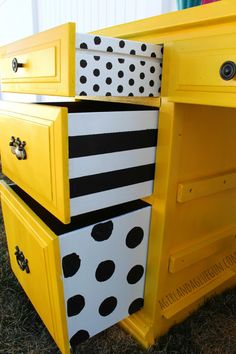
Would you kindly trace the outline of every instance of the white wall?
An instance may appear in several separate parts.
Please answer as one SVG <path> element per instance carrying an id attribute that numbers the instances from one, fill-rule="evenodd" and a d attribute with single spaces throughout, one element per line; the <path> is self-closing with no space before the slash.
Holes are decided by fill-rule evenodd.
<path id="1" fill-rule="evenodd" d="M 175 9 L 176 0 L 38 0 L 38 10 L 39 30 L 43 30 L 70 21 L 77 22 L 77 32 L 86 32 L 110 26 L 160 14 L 164 12 L 167 12 Z"/>

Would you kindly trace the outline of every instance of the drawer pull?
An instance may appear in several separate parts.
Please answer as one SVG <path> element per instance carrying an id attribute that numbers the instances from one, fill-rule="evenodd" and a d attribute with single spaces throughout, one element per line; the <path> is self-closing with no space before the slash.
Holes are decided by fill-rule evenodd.
<path id="1" fill-rule="evenodd" d="M 236 64 L 234 62 L 230 61 L 227 61 L 223 63 L 220 69 L 220 75 L 222 79 L 227 81 L 233 79 L 236 73 Z"/>
<path id="2" fill-rule="evenodd" d="M 14 136 L 12 136 L 10 141 L 9 146 L 11 147 L 11 151 L 15 156 L 16 154 L 17 159 L 21 160 L 25 160 L 27 156 L 26 153 L 25 148 L 26 142 L 25 141 L 21 141 L 20 138 L 16 138 L 16 140 Z"/>
<path id="3" fill-rule="evenodd" d="M 18 246 L 16 246 L 15 249 L 16 250 L 15 253 L 16 259 L 19 266 L 22 271 L 26 271 L 26 273 L 30 273 L 30 270 L 28 265 L 28 261 L 25 257 L 22 251 L 21 252 Z"/>
<path id="4" fill-rule="evenodd" d="M 18 70 L 18 68 L 23 67 L 24 67 L 24 64 L 23 63 L 19 63 L 17 59 L 15 57 L 12 61 L 12 68 L 14 72 L 17 72 Z"/>

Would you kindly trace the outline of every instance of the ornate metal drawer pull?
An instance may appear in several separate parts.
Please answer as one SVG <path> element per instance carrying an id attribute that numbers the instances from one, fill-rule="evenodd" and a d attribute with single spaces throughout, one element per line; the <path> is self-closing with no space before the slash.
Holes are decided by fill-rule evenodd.
<path id="1" fill-rule="evenodd" d="M 26 273 L 30 273 L 30 270 L 28 265 L 28 261 L 25 257 L 22 251 L 21 252 L 18 246 L 16 246 L 15 249 L 16 250 L 15 253 L 16 259 L 19 266 L 22 271 L 26 271 Z"/>
<path id="2" fill-rule="evenodd" d="M 27 157 L 26 152 L 24 146 L 25 148 L 26 143 L 25 141 L 21 141 L 20 138 L 16 138 L 16 140 L 14 136 L 12 136 L 10 141 L 9 146 L 11 147 L 11 151 L 15 156 L 16 154 L 17 159 L 21 160 L 25 160 Z"/>

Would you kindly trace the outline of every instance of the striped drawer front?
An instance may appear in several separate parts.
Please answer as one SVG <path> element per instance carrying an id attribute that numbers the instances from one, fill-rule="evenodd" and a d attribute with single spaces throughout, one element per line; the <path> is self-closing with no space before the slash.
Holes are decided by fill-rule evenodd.
<path id="1" fill-rule="evenodd" d="M 158 110 L 145 110 L 143 111 L 125 111 L 69 113 L 68 117 L 69 153 L 69 175 L 71 216 L 138 199 L 152 194 L 155 168 L 155 158 L 157 139 Z"/>

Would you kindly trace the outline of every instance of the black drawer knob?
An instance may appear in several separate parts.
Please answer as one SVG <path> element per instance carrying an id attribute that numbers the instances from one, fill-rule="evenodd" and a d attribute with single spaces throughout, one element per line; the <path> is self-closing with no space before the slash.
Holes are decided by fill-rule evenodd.
<path id="1" fill-rule="evenodd" d="M 14 72 L 16 72 L 19 70 L 17 69 L 24 66 L 24 64 L 23 63 L 19 63 L 17 59 L 15 57 L 12 61 L 12 68 Z"/>
<path id="2" fill-rule="evenodd" d="M 230 61 L 227 61 L 223 63 L 220 69 L 220 75 L 222 79 L 227 81 L 233 79 L 236 73 L 236 64 L 234 62 Z"/>
<path id="3" fill-rule="evenodd" d="M 28 266 L 28 261 L 25 257 L 22 251 L 21 252 L 18 246 L 16 246 L 15 249 L 15 254 L 17 262 L 19 266 L 22 271 L 26 271 L 26 273 L 30 273 L 29 264 Z"/>

